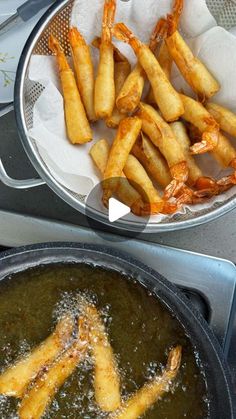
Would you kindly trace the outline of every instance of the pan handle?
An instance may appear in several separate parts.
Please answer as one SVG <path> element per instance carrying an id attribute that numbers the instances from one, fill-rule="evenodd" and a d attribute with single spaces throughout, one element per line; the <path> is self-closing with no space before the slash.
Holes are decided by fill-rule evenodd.
<path id="1" fill-rule="evenodd" d="M 40 186 L 45 184 L 45 183 L 41 178 L 37 179 L 19 180 L 13 179 L 7 174 L 1 159 L 0 160 L 0 181 L 7 186 L 16 189 L 27 189 Z M 14 109 L 14 106 L 13 101 L 12 103 L 4 104 L 0 104 L 0 117 L 4 116 L 5 115 Z"/>
<path id="2" fill-rule="evenodd" d="M 7 186 L 16 189 L 27 189 L 36 187 L 44 185 L 46 183 L 41 179 L 36 179 L 18 180 L 10 178 L 6 172 L 2 162 L 0 158 L 0 181 Z"/>

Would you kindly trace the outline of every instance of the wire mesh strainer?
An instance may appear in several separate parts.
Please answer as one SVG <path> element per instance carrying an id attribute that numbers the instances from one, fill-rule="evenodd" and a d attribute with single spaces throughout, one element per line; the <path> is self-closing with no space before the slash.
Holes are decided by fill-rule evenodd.
<path id="1" fill-rule="evenodd" d="M 35 103 L 44 89 L 42 85 L 31 81 L 28 77 L 28 71 L 30 60 L 32 54 L 40 54 L 49 55 L 48 42 L 48 37 L 50 33 L 55 34 L 59 39 L 68 55 L 70 51 L 67 39 L 68 30 L 71 12 L 74 1 L 72 0 L 57 1 L 49 10 L 36 26 L 27 42 L 20 61 L 17 74 L 15 93 L 15 107 L 17 124 L 21 140 L 28 156 L 41 177 L 61 198 L 74 208 L 83 213 L 85 212 L 85 197 L 77 194 L 69 190 L 58 182 L 50 172 L 41 158 L 34 141 L 28 135 L 28 130 L 32 128 L 33 118 L 33 108 Z M 216 204 L 210 209 L 203 209 L 194 213 L 188 211 L 184 214 L 176 214 L 166 221 L 159 223 L 150 221 L 146 227 L 145 232 L 153 233 L 163 231 L 170 231 L 187 228 L 207 222 L 216 218 L 222 215 L 236 207 L 236 197 L 232 197 L 226 202 Z M 226 16 L 230 9 L 230 24 L 232 24 L 232 10 L 236 25 L 236 4 L 231 1 L 225 1 L 222 9 L 222 0 L 206 0 L 211 11 L 213 7 L 215 17 L 222 20 L 228 28 L 229 20 Z M 128 223 L 121 220 L 115 225 L 124 230 L 140 230 L 140 223 L 136 222 Z M 107 215 L 94 211 L 92 217 L 104 223 L 108 223 Z M 216 8 L 215 5 L 221 3 L 221 8 Z"/>

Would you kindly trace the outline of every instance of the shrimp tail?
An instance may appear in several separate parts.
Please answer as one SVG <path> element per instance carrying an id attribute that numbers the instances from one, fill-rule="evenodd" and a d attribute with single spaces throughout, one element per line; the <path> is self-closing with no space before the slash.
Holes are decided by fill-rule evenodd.
<path id="1" fill-rule="evenodd" d="M 164 194 L 164 198 L 165 200 L 169 200 L 172 196 L 173 197 L 177 196 L 180 191 L 183 187 L 184 186 L 184 182 L 180 182 L 176 179 L 173 179 L 170 184 L 166 187 Z"/>
<path id="2" fill-rule="evenodd" d="M 218 187 L 217 189 L 217 184 L 216 180 L 210 177 L 201 176 L 196 182 L 194 186 L 199 191 L 207 190 L 211 191 L 210 190 L 214 192 L 215 190 L 217 193 Z"/>
<path id="3" fill-rule="evenodd" d="M 162 18 L 157 22 L 150 39 L 149 47 L 153 53 L 154 52 L 155 52 L 159 43 L 161 42 L 166 38 L 167 34 L 167 23 L 166 19 Z"/>
<path id="4" fill-rule="evenodd" d="M 120 50 L 113 45 L 114 55 L 114 59 L 115 63 L 128 63 L 128 59 L 120 52 Z M 92 42 L 92 46 L 98 49 L 100 49 L 101 43 L 101 38 L 99 37 L 95 37 Z"/>
<path id="5" fill-rule="evenodd" d="M 150 203 L 143 203 L 142 201 L 141 205 L 136 203 L 132 206 L 132 209 L 131 209 L 134 214 L 138 216 L 147 217 L 160 214 L 172 214 L 176 212 L 178 208 L 178 206 L 175 202 L 163 201 L 162 202 Z"/>
<path id="6" fill-rule="evenodd" d="M 70 68 L 65 55 L 62 47 L 56 37 L 51 34 L 49 37 L 48 45 L 50 50 L 56 55 L 58 62 L 59 70 L 60 72 L 68 70 L 70 70 Z"/>
<path id="7" fill-rule="evenodd" d="M 176 212 L 179 208 L 179 203 L 178 205 L 177 199 L 175 202 L 165 201 L 164 202 L 163 211 L 162 209 L 162 214 L 169 215 L 176 213 Z"/>
<path id="8" fill-rule="evenodd" d="M 166 187 L 164 195 L 164 199 L 168 200 L 172 197 L 176 197 L 181 190 L 184 186 L 188 179 L 188 175 L 189 173 L 188 169 L 187 162 L 184 161 L 177 164 L 170 168 L 171 174 L 173 178 L 172 182 Z"/>
<path id="9" fill-rule="evenodd" d="M 206 192 L 208 191 L 199 191 L 195 192 L 190 188 L 185 185 L 182 189 L 176 200 L 176 204 L 177 203 L 179 208 L 180 208 L 184 205 L 191 205 L 204 203 L 208 198 L 212 197 L 213 196 Z"/>
<path id="10" fill-rule="evenodd" d="M 113 30 L 113 33 L 116 38 L 124 42 L 129 44 L 137 54 L 141 46 L 141 42 L 137 39 L 131 30 L 123 23 L 118 23 L 114 26 Z"/>
<path id="11" fill-rule="evenodd" d="M 59 42 L 55 36 L 51 34 L 49 38 L 48 44 L 50 49 L 55 55 L 60 55 L 58 54 L 63 53 L 63 50 Z"/>
<path id="12" fill-rule="evenodd" d="M 192 154 L 202 154 L 213 150 L 217 147 L 219 139 L 219 127 L 217 123 L 216 125 L 211 127 L 206 131 L 203 133 L 202 137 L 202 141 L 194 144 L 190 149 Z"/>
<path id="13" fill-rule="evenodd" d="M 167 33 L 168 37 L 171 36 L 178 30 L 180 18 L 182 13 L 184 4 L 184 0 L 175 0 L 173 7 L 173 12 L 167 16 Z"/>
<path id="14" fill-rule="evenodd" d="M 69 40 L 72 47 L 81 46 L 86 46 L 86 42 L 84 38 L 77 28 L 73 27 L 69 29 Z"/>
<path id="15" fill-rule="evenodd" d="M 96 49 L 100 49 L 101 43 L 101 37 L 95 37 L 92 42 L 92 46 L 96 48 Z"/>
<path id="16" fill-rule="evenodd" d="M 114 23 L 115 16 L 116 10 L 116 0 L 105 0 L 104 10 L 103 21 L 102 28 L 103 26 L 102 33 L 102 42 L 107 43 L 111 43 L 112 39 L 112 30 Z"/>

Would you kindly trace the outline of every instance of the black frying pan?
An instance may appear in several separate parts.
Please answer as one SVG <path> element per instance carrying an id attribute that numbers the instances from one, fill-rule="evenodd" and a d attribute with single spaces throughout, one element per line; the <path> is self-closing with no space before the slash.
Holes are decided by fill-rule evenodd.
<path id="1" fill-rule="evenodd" d="M 24 247 L 2 253 L 0 256 L 0 280 L 17 272 L 43 264 L 49 264 L 66 262 L 90 263 L 113 270 L 118 270 L 132 278 L 137 279 L 166 305 L 169 306 L 183 325 L 193 344 L 198 350 L 205 373 L 209 395 L 210 403 L 210 419 L 232 419 L 234 416 L 231 395 L 231 390 L 230 375 L 219 344 L 206 322 L 179 290 L 159 274 L 131 257 L 127 254 L 114 251 L 105 247 L 79 244 L 59 243 L 61 244 L 46 244 Z"/>

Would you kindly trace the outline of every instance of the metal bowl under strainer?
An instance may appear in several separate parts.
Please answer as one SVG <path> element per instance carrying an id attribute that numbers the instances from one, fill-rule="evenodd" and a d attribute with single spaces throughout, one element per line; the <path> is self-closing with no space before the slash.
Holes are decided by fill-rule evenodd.
<path id="1" fill-rule="evenodd" d="M 28 77 L 28 72 L 30 61 L 32 54 L 50 54 L 48 47 L 48 38 L 50 33 L 55 34 L 59 39 L 68 55 L 70 54 L 67 38 L 71 13 L 74 1 L 72 0 L 63 0 L 55 3 L 42 18 L 34 29 L 26 44 L 18 67 L 15 90 L 15 109 L 17 124 L 21 140 L 27 154 L 42 180 L 32 180 L 25 184 L 18 183 L 18 187 L 29 186 L 36 186 L 45 182 L 58 195 L 66 202 L 80 212 L 85 213 L 85 197 L 77 194 L 69 190 L 61 184 L 54 178 L 49 169 L 41 158 L 34 141 L 28 136 L 28 130 L 32 128 L 33 116 L 33 107 L 43 90 L 43 86 L 38 83 L 32 82 Z M 149 221 L 144 232 L 151 233 L 179 230 L 198 225 L 211 221 L 235 208 L 236 208 L 236 195 L 227 201 L 215 204 L 211 209 L 204 209 L 193 213 L 188 211 L 184 214 L 177 214 L 160 223 L 153 221 Z M 115 226 L 123 230 L 133 231 L 140 230 L 140 225 L 143 221 L 130 223 L 120 220 Z M 93 210 L 92 218 L 102 222 L 108 224 L 107 216 Z M 226 22 L 228 21 L 226 12 L 221 11 L 217 10 L 220 19 L 225 20 L 224 26 L 227 26 Z M 207 0 L 212 12 L 215 3 L 225 3 L 221 0 Z M 236 5 L 232 3 L 235 11 L 235 25 L 236 23 Z M 232 9 L 229 17 L 232 21 Z M 4 171 L 3 167 L 0 167 L 0 173 Z"/>

